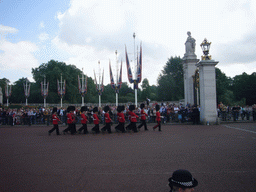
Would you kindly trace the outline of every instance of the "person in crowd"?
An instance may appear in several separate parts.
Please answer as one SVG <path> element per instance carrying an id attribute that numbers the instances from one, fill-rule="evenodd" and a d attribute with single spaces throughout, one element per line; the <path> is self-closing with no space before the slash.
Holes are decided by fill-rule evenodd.
<path id="1" fill-rule="evenodd" d="M 56 131 L 56 135 L 60 135 L 59 130 L 58 124 L 60 120 L 57 115 L 57 109 L 55 106 L 52 111 L 52 120 L 53 128 L 47 132 L 49 133 L 47 134 L 51 135 L 51 134 L 55 129 Z"/>
<path id="2" fill-rule="evenodd" d="M 194 178 L 193 177 L 191 173 L 188 170 L 180 169 L 173 172 L 172 177 L 171 177 L 168 179 L 169 183 L 168 183 L 170 188 L 171 188 L 170 192 L 190 192 L 194 191 L 194 188 L 198 185 L 198 181 Z"/>

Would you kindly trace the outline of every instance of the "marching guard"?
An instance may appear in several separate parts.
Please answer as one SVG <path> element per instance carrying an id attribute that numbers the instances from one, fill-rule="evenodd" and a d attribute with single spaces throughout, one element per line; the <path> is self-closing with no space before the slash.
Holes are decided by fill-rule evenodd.
<path id="1" fill-rule="evenodd" d="M 57 115 L 57 109 L 55 106 L 52 111 L 52 123 L 54 127 L 50 130 L 49 129 L 48 133 L 50 136 L 51 134 L 55 129 L 56 131 L 56 135 L 60 135 L 59 130 L 58 123 L 60 120 Z"/>
<path id="2" fill-rule="evenodd" d="M 68 131 L 70 131 L 72 135 L 76 133 L 75 121 L 76 121 L 74 113 L 75 109 L 75 106 L 69 106 L 67 109 L 68 114 L 67 115 L 67 120 L 68 128 L 66 128 L 63 132 L 64 136 Z"/>
<path id="3" fill-rule="evenodd" d="M 111 130 L 111 125 L 112 119 L 110 118 L 109 111 L 110 110 L 109 106 L 105 106 L 104 109 L 105 115 L 104 113 L 105 121 L 106 125 L 100 130 L 103 132 L 105 132 L 107 129 L 108 133 L 112 133 Z"/>
<path id="4" fill-rule="evenodd" d="M 93 118 L 94 128 L 93 126 L 92 131 L 96 133 L 100 133 L 99 128 L 99 124 L 98 111 L 98 107 L 94 107 L 93 110 Z"/>
<path id="5" fill-rule="evenodd" d="M 159 131 L 161 131 L 161 118 L 159 110 L 160 110 L 160 106 L 158 105 L 156 105 L 155 109 L 156 107 L 156 116 L 157 126 L 156 124 L 153 128 L 154 131 L 157 127 L 159 127 Z"/>
<path id="6" fill-rule="evenodd" d="M 114 128 L 118 131 L 122 131 L 120 132 L 124 133 L 126 132 L 124 128 L 125 123 L 125 119 L 123 111 L 124 111 L 124 106 L 118 106 L 117 108 L 118 114 L 117 112 L 118 120 L 119 124 Z"/>
<path id="7" fill-rule="evenodd" d="M 82 127 L 79 129 L 78 130 L 79 135 L 82 131 L 83 130 L 84 130 L 84 134 L 87 134 L 88 132 L 87 127 L 87 123 L 88 119 L 86 114 L 88 110 L 87 107 L 88 106 L 85 106 L 81 107 L 81 119 Z"/>
<path id="8" fill-rule="evenodd" d="M 137 129 L 136 125 L 137 119 L 138 118 L 140 118 L 134 113 L 135 107 L 135 105 L 130 105 L 129 108 L 130 114 L 131 124 L 130 128 L 134 131 L 132 132 L 138 132 Z"/>
<path id="9" fill-rule="evenodd" d="M 146 116 L 148 116 L 148 114 L 144 111 L 145 105 L 143 102 L 140 106 L 141 110 L 141 124 L 138 126 L 139 130 L 144 124 L 144 127 L 145 131 L 148 131 L 146 121 Z"/>

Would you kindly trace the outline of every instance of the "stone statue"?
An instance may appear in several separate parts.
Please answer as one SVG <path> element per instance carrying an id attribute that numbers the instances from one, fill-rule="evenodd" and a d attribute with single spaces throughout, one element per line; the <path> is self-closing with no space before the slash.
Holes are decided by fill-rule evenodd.
<path id="1" fill-rule="evenodd" d="M 195 54 L 195 42 L 196 40 L 192 37 L 191 36 L 191 32 L 189 31 L 188 30 L 187 35 L 188 35 L 187 40 L 185 44 L 186 50 L 186 54 Z"/>

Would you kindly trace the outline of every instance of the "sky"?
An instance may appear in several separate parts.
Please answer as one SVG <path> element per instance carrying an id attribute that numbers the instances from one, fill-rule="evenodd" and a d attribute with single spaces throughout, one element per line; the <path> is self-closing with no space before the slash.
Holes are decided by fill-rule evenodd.
<path id="1" fill-rule="evenodd" d="M 90 77 L 94 78 L 94 70 L 97 76 L 104 71 L 104 85 L 110 84 L 109 71 L 109 62 L 111 62 L 114 78 L 122 60 L 123 66 L 123 82 L 128 82 L 125 58 L 125 47 L 126 45 L 133 72 L 134 70 L 134 54 L 142 44 L 142 79 L 147 78 L 150 85 L 157 85 L 157 79 L 169 58 L 177 56 L 183 57 L 185 52 L 185 42 L 187 38 L 187 31 L 191 32 L 192 37 L 196 40 L 196 58 L 201 59 L 202 51 L 200 45 L 205 38 L 212 42 L 210 52 L 212 59 L 219 62 L 217 66 L 230 78 L 245 72 L 249 74 L 256 72 L 256 0 L 199 0 L 195 1 L 185 0 L 77 0 L 0 0 L 0 78 L 7 78 L 13 83 L 23 77 L 33 81 L 32 68 L 36 68 L 52 59 L 74 65 Z M 135 32 L 135 38 L 132 37 Z"/>

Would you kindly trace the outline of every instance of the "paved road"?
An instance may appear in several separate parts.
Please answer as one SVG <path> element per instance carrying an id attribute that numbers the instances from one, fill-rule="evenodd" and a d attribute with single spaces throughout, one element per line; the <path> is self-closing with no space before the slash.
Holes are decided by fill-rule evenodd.
<path id="1" fill-rule="evenodd" d="M 214 191 L 239 191 L 256 192 L 256 123 L 237 123 L 235 124 L 226 124 L 215 126 L 189 125 L 162 125 L 162 132 L 152 130 L 153 124 L 149 125 L 150 130 L 146 132 L 142 130 L 138 133 L 126 133 L 77 135 L 54 135 L 48 136 L 47 131 L 51 128 L 46 126 L 29 126 L 0 127 L 0 191 L 79 191 L 130 191 L 143 192 L 170 191 L 167 182 L 173 171 L 180 168 L 188 169 L 199 182 L 196 191 L 210 192 Z"/>

